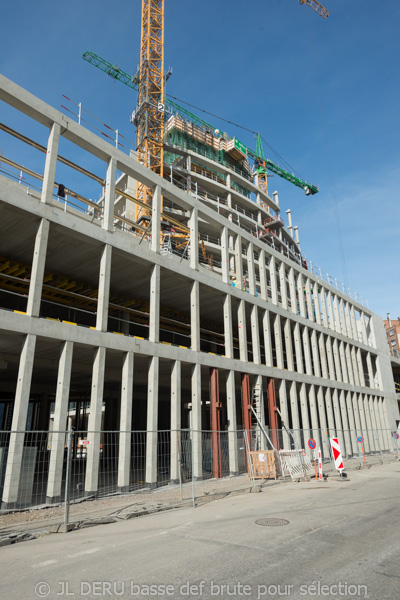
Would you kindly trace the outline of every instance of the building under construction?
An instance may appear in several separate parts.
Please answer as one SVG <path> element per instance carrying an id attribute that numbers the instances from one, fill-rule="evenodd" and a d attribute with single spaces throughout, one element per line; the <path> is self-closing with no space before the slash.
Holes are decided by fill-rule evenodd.
<path id="1" fill-rule="evenodd" d="M 166 116 L 162 176 L 7 79 L 0 76 L 0 99 L 35 121 L 39 139 L 34 139 L 15 129 L 14 122 L 1 123 L 2 134 L 24 146 L 24 166 L 8 155 L 6 143 L 1 161 L 0 188 L 1 231 L 0 242 L 0 430 L 11 433 L 2 444 L 2 508 L 16 506 L 26 431 L 63 431 L 72 427 L 85 432 L 89 443 L 85 463 L 84 493 L 93 494 L 98 488 L 102 432 L 118 430 L 118 489 L 130 489 L 130 466 L 134 452 L 130 431 L 146 431 L 143 484 L 151 487 L 158 483 L 159 431 L 191 430 L 194 478 L 204 476 L 203 431 L 226 432 L 228 475 L 240 471 L 238 432 L 255 428 L 252 406 L 276 448 L 291 442 L 275 432 L 284 426 L 299 432 L 299 445 L 307 443 L 305 432 L 342 431 L 347 455 L 357 451 L 355 439 L 345 432 L 354 431 L 365 433 L 368 452 L 391 447 L 390 431 L 398 429 L 399 411 L 383 321 L 345 288 L 340 289 L 304 260 L 291 221 L 284 227 L 277 193 L 269 195 L 262 172 L 250 164 L 248 154 L 240 142 L 175 113 Z M 41 463 L 64 466 L 64 437 L 62 443 L 45 444 L 41 451 Z M 48 479 L 46 493 L 48 503 L 60 498 L 60 482 Z M 171 460 L 163 480 L 177 480 L 177 465 Z M 138 183 L 151 192 L 151 204 L 137 197 Z M 175 445 L 171 435 L 169 454 Z M 223 475 L 217 465 L 214 476 Z M 41 162 L 42 170 L 31 168 Z"/>

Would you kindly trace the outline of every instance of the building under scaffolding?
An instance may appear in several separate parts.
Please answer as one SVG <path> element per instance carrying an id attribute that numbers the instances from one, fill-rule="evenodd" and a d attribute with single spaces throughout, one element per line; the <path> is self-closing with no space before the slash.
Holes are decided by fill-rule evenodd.
<path id="1" fill-rule="evenodd" d="M 72 426 L 88 435 L 84 491 L 89 494 L 97 493 L 102 431 L 147 431 L 144 485 L 157 485 L 157 432 L 191 428 L 195 478 L 203 477 L 201 431 L 218 430 L 228 433 L 229 473 L 239 473 L 237 431 L 254 428 L 251 406 L 267 429 L 273 431 L 285 425 L 295 430 L 378 430 L 382 447 L 390 448 L 390 432 L 399 425 L 399 410 L 383 323 L 358 297 L 325 277 L 304 260 L 290 214 L 287 228 L 281 217 L 278 194 L 269 195 L 239 142 L 171 115 L 165 125 L 164 178 L 0 75 L 0 100 L 35 120 L 39 139 L 30 139 L 12 123 L 1 123 L 2 132 L 24 147 L 24 165 L 4 147 L 0 177 L 1 234 L 0 239 L 0 430 L 12 432 L 0 457 L 4 481 L 2 503 L 4 509 L 16 506 L 24 443 L 24 431 L 63 431 Z M 152 206 L 144 205 L 140 220 L 136 218 L 136 181 L 153 190 Z M 64 459 L 64 445 L 45 447 L 43 463 Z M 49 502 L 59 499 L 60 490 L 49 485 L 46 496 Z M 129 468 L 118 482 L 121 489 L 129 489 Z M 348 453 L 357 452 L 355 440 L 344 438 Z M 125 462 L 131 459 L 132 446 L 125 436 Z M 177 479 L 172 467 L 168 477 Z"/>

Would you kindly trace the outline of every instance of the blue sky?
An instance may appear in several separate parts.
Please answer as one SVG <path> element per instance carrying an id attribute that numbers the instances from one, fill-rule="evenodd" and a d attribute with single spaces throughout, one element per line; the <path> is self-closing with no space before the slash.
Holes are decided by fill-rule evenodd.
<path id="1" fill-rule="evenodd" d="M 306 197 L 302 191 L 276 176 L 270 179 L 270 191 L 279 190 L 282 212 L 291 207 L 294 221 L 299 227 L 302 252 L 321 269 L 342 281 L 347 277 L 347 285 L 367 299 L 371 308 L 383 317 L 390 311 L 393 318 L 400 315 L 400 284 L 397 264 L 400 162 L 399 125 L 400 87 L 398 61 L 400 54 L 400 3 L 395 0 L 323 0 L 331 14 L 325 21 L 306 6 L 300 6 L 296 0 L 203 0 L 199 2 L 165 0 L 165 66 L 173 65 L 174 72 L 168 83 L 169 93 L 258 132 L 307 180 L 320 186 L 319 195 Z M 137 99 L 129 88 L 111 80 L 80 57 L 85 50 L 91 50 L 128 72 L 134 72 L 139 59 L 141 0 L 92 1 L 60 3 L 48 0 L 33 2 L 23 1 L 4 4 L 1 15 L 0 72 L 56 108 L 65 103 L 63 93 L 133 141 L 134 131 L 128 120 Z M 41 141 L 39 129 L 3 105 L 0 109 L 1 120 Z M 204 115 L 207 120 L 255 148 L 255 142 L 251 134 Z M 16 151 L 9 138 L 1 134 L 0 147 L 6 157 Z M 345 258 L 345 273 L 341 258 L 335 202 Z M 275 162 L 280 161 L 265 147 L 265 154 Z"/>

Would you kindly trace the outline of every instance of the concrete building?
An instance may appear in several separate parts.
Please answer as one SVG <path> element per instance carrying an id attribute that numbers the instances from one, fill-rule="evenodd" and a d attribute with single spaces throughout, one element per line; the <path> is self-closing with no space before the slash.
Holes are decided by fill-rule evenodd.
<path id="1" fill-rule="evenodd" d="M 190 427 L 194 477 L 203 478 L 202 431 L 225 431 L 230 474 L 239 473 L 238 431 L 252 427 L 251 406 L 255 407 L 261 422 L 273 432 L 285 425 L 298 432 L 300 445 L 321 430 L 342 431 L 347 454 L 358 451 L 349 431 L 364 432 L 367 452 L 391 447 L 390 431 L 398 428 L 399 412 L 383 322 L 346 289 L 339 289 L 303 260 L 293 225 L 283 226 L 277 192 L 270 197 L 246 161 L 225 141 L 224 155 L 208 152 L 207 131 L 204 144 L 188 131 L 178 134 L 179 119 L 166 123 L 166 163 L 164 179 L 148 170 L 134 159 L 0 75 L 0 99 L 35 121 L 39 138 L 33 140 L 16 131 L 13 123 L 1 124 L 1 130 L 31 152 L 32 158 L 24 158 L 24 166 L 4 148 L 0 177 L 0 353 L 1 395 L 0 429 L 13 432 L 7 439 L 8 454 L 4 454 L 3 509 L 16 506 L 26 429 L 63 431 L 71 424 L 88 435 L 84 490 L 91 495 L 98 489 L 102 431 L 120 431 L 117 447 L 117 488 L 129 490 L 132 431 L 146 431 L 145 484 L 157 485 L 158 430 L 173 432 Z M 54 435 L 52 444 L 43 450 L 42 460 L 54 468 L 45 485 L 48 502 L 60 499 L 65 437 Z M 151 212 L 137 219 L 135 192 L 137 180 L 154 190 Z M 174 436 L 170 436 L 168 478 L 179 478 Z M 290 447 L 290 440 L 274 435 L 275 444 Z M 327 453 L 326 436 L 319 441 Z"/>

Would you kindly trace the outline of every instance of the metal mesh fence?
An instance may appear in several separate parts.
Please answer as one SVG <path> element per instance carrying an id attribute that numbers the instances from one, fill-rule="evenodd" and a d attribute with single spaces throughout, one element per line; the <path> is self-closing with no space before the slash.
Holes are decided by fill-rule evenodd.
<path id="1" fill-rule="evenodd" d="M 165 486 L 174 486 L 182 499 L 182 486 L 191 483 L 247 473 L 245 431 L 200 431 L 186 430 L 149 432 L 145 431 L 66 431 L 0 431 L 0 492 L 2 500 L 1 508 L 3 512 L 34 507 L 75 503 L 90 499 L 120 494 L 129 494 Z M 248 433 L 249 450 L 304 450 L 312 461 L 315 452 L 309 447 L 309 439 L 315 441 L 316 451 L 321 448 L 322 462 L 334 469 L 330 438 L 337 436 L 344 461 L 351 460 L 360 467 L 377 463 L 385 454 L 399 455 L 399 441 L 397 432 L 386 430 L 367 430 L 363 431 L 345 430 L 268 430 L 263 432 L 258 428 Z"/>

